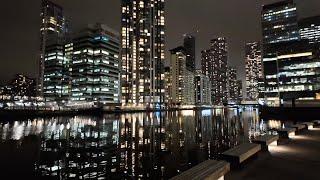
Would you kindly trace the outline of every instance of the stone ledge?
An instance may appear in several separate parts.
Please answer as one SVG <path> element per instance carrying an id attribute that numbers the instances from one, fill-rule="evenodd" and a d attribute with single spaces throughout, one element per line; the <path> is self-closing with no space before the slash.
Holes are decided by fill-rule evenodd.
<path id="1" fill-rule="evenodd" d="M 263 135 L 265 136 L 260 136 L 256 137 L 253 141 L 252 139 L 252 143 L 260 144 L 263 151 L 267 151 L 269 150 L 268 146 L 272 144 L 277 145 L 277 143 L 279 139 L 279 135 Z"/>
<path id="2" fill-rule="evenodd" d="M 296 128 L 281 128 L 283 129 L 278 129 L 277 131 L 279 135 L 279 137 L 284 138 L 290 138 L 291 136 L 295 136 Z"/>
<path id="3" fill-rule="evenodd" d="M 228 173 L 230 170 L 230 165 L 228 162 L 222 161 L 211 160 L 207 160 L 188 170 L 170 179 L 173 180 L 188 180 L 211 179 L 223 179 L 224 175 Z"/>
<path id="4" fill-rule="evenodd" d="M 306 128 L 305 125 L 301 124 L 297 124 L 289 126 L 292 128 L 296 128 L 297 132 L 298 131 L 302 130 Z"/>
<path id="5" fill-rule="evenodd" d="M 260 144 L 244 143 L 229 150 L 223 153 L 222 152 L 222 156 L 228 160 L 232 159 L 234 159 L 230 161 L 232 161 L 234 160 L 239 164 L 248 159 L 252 156 L 259 152 L 261 150 L 261 146 Z"/>

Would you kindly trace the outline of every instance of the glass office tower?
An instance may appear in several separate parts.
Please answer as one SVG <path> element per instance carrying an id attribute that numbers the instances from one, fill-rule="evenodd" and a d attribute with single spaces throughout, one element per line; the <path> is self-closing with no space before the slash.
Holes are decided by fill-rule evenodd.
<path id="1" fill-rule="evenodd" d="M 41 20 L 40 25 L 40 55 L 38 65 L 38 77 L 37 81 L 38 91 L 38 95 L 43 96 L 44 90 L 44 84 L 45 62 L 45 58 L 49 56 L 46 52 L 54 53 L 52 51 L 53 48 L 52 45 L 61 43 L 67 31 L 63 8 L 57 4 L 54 3 L 48 0 L 41 0 L 41 12 L 40 16 Z M 48 46 L 50 50 L 46 50 L 47 46 Z"/>
<path id="2" fill-rule="evenodd" d="M 293 0 L 287 0 L 263 6 L 262 11 L 262 29 L 263 41 L 262 39 L 263 47 L 263 64 L 265 80 L 265 98 L 268 104 L 279 105 L 281 97 L 280 98 L 279 83 L 279 62 L 277 56 L 281 53 L 279 50 L 287 48 L 287 44 L 294 42 L 298 42 L 300 39 L 300 35 L 298 25 L 298 20 L 296 4 Z"/>
<path id="3" fill-rule="evenodd" d="M 307 40 L 298 42 L 287 44 L 287 48 L 278 53 L 277 59 L 278 63 L 278 78 L 279 84 L 280 98 L 284 100 L 299 99 L 314 99 L 316 95 L 320 88 L 320 55 L 319 46 L 315 45 L 310 45 Z"/>
<path id="4" fill-rule="evenodd" d="M 187 69 L 190 71 L 195 72 L 195 61 L 196 53 L 195 55 L 196 50 L 195 49 L 195 37 L 191 35 L 187 34 L 185 34 L 184 39 L 184 46 L 186 53 L 186 57 Z"/>
<path id="5" fill-rule="evenodd" d="M 299 36 L 297 16 L 297 10 L 296 5 L 293 0 L 286 0 L 288 1 L 283 1 L 263 6 L 262 13 L 262 21 L 263 43 L 266 44 L 270 44 L 295 40 L 299 40 Z"/>
<path id="6" fill-rule="evenodd" d="M 72 95 L 71 100 L 78 105 L 84 104 L 89 102 L 100 105 L 116 104 L 120 102 L 120 64 L 119 60 L 120 48 L 120 38 L 118 33 L 105 25 L 99 24 L 94 25 L 89 25 L 88 28 L 79 33 L 73 38 L 72 45 L 73 52 L 71 65 L 72 89 Z"/>
<path id="7" fill-rule="evenodd" d="M 62 105 L 68 102 L 71 88 L 69 67 L 71 59 L 65 56 L 64 41 L 55 40 L 55 41 L 47 43 L 44 56 L 44 70 L 43 91 L 43 95 L 46 102 L 58 103 L 58 105 Z"/>
<path id="8" fill-rule="evenodd" d="M 301 39 L 308 40 L 310 44 L 317 43 L 319 44 L 320 42 L 320 16 L 313 16 L 315 17 L 310 17 L 299 20 L 299 26 Z"/>

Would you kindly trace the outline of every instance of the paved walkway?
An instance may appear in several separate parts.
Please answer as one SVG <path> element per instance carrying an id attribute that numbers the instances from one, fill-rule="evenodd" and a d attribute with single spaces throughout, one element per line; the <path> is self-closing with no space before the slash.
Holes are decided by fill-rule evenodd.
<path id="1" fill-rule="evenodd" d="M 270 153 L 266 152 L 260 152 L 257 158 L 250 161 L 245 164 L 242 168 L 237 170 L 233 170 L 228 174 L 225 177 L 226 180 L 238 180 L 242 179 L 249 180 L 275 180 L 279 179 L 284 180 L 288 179 L 293 180 L 297 179 L 302 180 L 307 180 L 320 179 L 320 126 L 311 130 L 307 130 L 297 135 L 292 139 L 287 142 L 283 142 L 277 146 L 270 148 Z"/>

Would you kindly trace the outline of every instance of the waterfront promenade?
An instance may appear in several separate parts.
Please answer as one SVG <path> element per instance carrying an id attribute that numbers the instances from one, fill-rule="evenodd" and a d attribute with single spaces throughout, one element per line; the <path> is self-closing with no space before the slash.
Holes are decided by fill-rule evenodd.
<path id="1" fill-rule="evenodd" d="M 282 142 L 278 146 L 270 148 L 270 152 L 260 152 L 257 158 L 252 160 L 245 164 L 242 168 L 230 171 L 225 177 L 226 180 L 237 180 L 241 179 L 250 180 L 275 180 L 280 179 L 278 180 L 288 179 L 292 180 L 299 179 L 299 180 L 303 179 L 308 180 L 319 179 L 320 173 L 320 126 L 311 130 L 306 130 L 300 133 L 287 142 Z"/>

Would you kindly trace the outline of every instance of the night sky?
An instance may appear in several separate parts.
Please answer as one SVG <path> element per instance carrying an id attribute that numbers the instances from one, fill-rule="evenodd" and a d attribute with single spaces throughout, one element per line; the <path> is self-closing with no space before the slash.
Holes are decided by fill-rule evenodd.
<path id="1" fill-rule="evenodd" d="M 208 48 L 210 39 L 220 36 L 227 37 L 229 45 L 229 65 L 236 66 L 240 74 L 240 78 L 244 79 L 244 44 L 248 41 L 256 41 L 261 39 L 260 15 L 261 5 L 278 1 L 279 0 L 166 0 L 166 48 L 168 50 L 182 44 L 182 34 L 199 30 L 197 36 L 197 62 L 198 68 L 200 63 L 200 51 Z M 0 69 L 0 84 L 4 84 L 13 77 L 14 74 L 21 73 L 34 77 L 36 73 L 36 61 L 38 60 L 39 48 L 39 44 L 40 0 L 4 0 L 1 5 L 0 16 L 1 25 L 0 34 L 0 58 L 1 62 Z M 66 18 L 70 21 L 72 30 L 76 31 L 87 24 L 98 22 L 103 23 L 117 30 L 120 30 L 120 0 L 53 0 L 63 6 L 65 10 Z M 320 0 L 297 0 L 299 17 L 305 17 L 320 14 Z"/>

